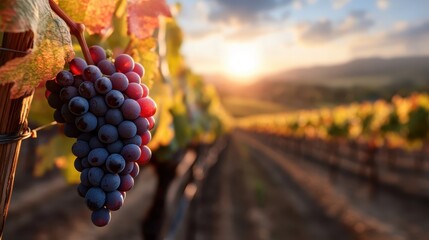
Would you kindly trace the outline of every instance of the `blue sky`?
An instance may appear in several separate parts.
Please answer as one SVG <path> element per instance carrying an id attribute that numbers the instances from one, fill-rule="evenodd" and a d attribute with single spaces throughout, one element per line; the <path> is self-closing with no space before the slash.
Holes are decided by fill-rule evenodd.
<path id="1" fill-rule="evenodd" d="M 191 67 L 202 74 L 219 74 L 248 81 L 254 80 L 262 76 L 298 67 L 317 65 L 329 65 L 363 57 L 392 57 L 412 55 L 429 55 L 429 0 L 415 0 L 411 1 L 401 0 L 181 0 L 182 9 L 177 18 L 185 33 L 185 42 L 182 51 Z M 169 4 L 178 2 L 169 0 Z"/>

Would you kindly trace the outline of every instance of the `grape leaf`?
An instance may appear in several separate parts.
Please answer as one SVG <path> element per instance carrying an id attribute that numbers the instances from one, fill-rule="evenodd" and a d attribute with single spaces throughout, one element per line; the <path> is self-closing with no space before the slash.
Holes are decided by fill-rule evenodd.
<path id="1" fill-rule="evenodd" d="M 136 36 L 137 38 L 142 39 L 152 36 L 154 30 L 159 26 L 159 22 L 158 17 L 161 15 L 168 17 L 172 17 L 168 6 L 165 0 L 128 0 L 127 10 L 128 14 L 128 32 Z"/>
<path id="2" fill-rule="evenodd" d="M 0 84 L 12 82 L 16 83 L 11 90 L 11 98 L 17 98 L 30 91 L 42 81 L 54 78 L 57 72 L 61 71 L 67 61 L 71 60 L 74 54 L 71 44 L 71 39 L 69 31 L 65 22 L 52 12 L 48 2 L 44 0 L 10 0 L 2 3 L 0 7 L 0 30 L 7 32 L 21 32 L 31 30 L 34 34 L 34 40 L 32 52 L 23 57 L 16 58 L 8 62 L 0 68 Z"/>
<path id="3" fill-rule="evenodd" d="M 159 73 L 158 66 L 159 57 L 155 50 L 157 43 L 156 39 L 150 37 L 145 39 L 141 40 L 134 38 L 132 42 L 130 55 L 133 56 L 134 60 L 139 63 L 143 65 L 145 69 L 145 75 L 142 80 L 146 84 L 150 85 L 152 80 L 158 77 Z"/>
<path id="4" fill-rule="evenodd" d="M 111 26 L 112 19 L 115 9 L 118 0 L 109 0 L 105 1 L 101 0 L 82 0 L 78 1 L 74 0 L 58 0 L 60 8 L 67 13 L 70 18 L 77 22 L 83 23 L 85 26 L 89 34 L 102 34 L 106 33 Z"/>

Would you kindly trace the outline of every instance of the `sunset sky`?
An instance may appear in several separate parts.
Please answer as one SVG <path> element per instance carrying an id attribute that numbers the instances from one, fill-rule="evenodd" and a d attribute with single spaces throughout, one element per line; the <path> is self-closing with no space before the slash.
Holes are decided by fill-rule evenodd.
<path id="1" fill-rule="evenodd" d="M 202 74 L 220 74 L 235 78 L 240 81 L 250 81 L 262 76 L 297 67 L 317 65 L 327 65 L 346 61 L 357 57 L 381 56 L 386 57 L 429 54 L 429 0 L 403 0 L 181 0 L 182 10 L 178 16 L 178 20 L 186 35 L 182 51 L 192 69 Z M 169 4 L 177 2 L 169 0 Z"/>

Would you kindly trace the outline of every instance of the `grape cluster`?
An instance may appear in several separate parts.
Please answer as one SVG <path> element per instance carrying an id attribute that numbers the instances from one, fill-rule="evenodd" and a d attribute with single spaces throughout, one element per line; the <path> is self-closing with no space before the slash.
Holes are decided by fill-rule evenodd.
<path id="1" fill-rule="evenodd" d="M 151 156 L 151 150 L 146 146 L 151 139 L 150 131 L 154 125 L 154 115 L 156 111 L 156 103 L 148 96 L 149 92 L 148 87 L 140 82 L 144 74 L 144 68 L 139 63 L 135 63 L 129 55 L 121 54 L 112 61 L 106 57 L 105 50 L 99 46 L 92 46 L 90 49 L 91 57 L 95 65 L 89 65 L 81 58 L 76 57 L 69 64 L 70 71 L 64 70 L 58 73 L 55 79 L 46 82 L 46 95 L 49 105 L 55 109 L 54 118 L 58 123 L 64 123 L 64 132 L 66 136 L 77 139 L 72 148 L 73 154 L 77 157 L 74 163 L 76 170 L 80 172 L 81 183 L 77 186 L 79 195 L 85 198 L 87 205 L 92 212 L 91 220 L 97 226 L 104 226 L 109 223 L 111 216 L 110 212 L 120 209 L 123 204 L 126 194 L 134 185 L 134 178 L 139 174 L 139 164 L 144 164 L 148 162 Z"/>

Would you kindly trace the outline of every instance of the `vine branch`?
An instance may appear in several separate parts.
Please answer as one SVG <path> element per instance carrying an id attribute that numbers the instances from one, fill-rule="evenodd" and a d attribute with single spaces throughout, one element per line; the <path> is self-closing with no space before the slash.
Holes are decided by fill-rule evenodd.
<path id="1" fill-rule="evenodd" d="M 77 38 L 78 41 L 84 55 L 84 57 L 86 61 L 89 65 L 93 65 L 94 64 L 91 57 L 88 46 L 84 37 L 85 25 L 81 23 L 78 23 L 74 21 L 56 4 L 53 0 L 49 0 L 49 3 L 51 8 L 60 18 L 64 20 L 70 29 L 70 33 Z"/>

